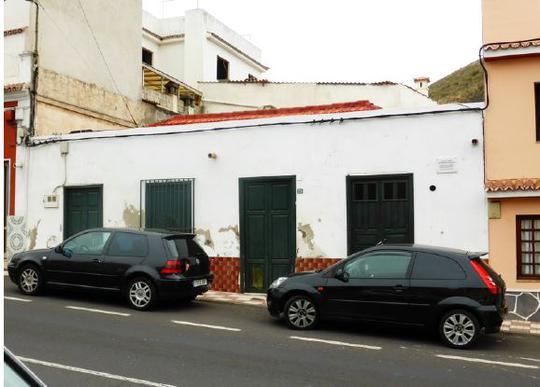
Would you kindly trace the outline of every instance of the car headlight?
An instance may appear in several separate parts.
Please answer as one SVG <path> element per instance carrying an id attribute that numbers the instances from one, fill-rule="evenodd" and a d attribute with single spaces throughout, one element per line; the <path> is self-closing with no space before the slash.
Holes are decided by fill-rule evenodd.
<path id="1" fill-rule="evenodd" d="M 275 280 L 274 280 L 270 286 L 270 288 L 276 288 L 280 286 L 283 282 L 287 280 L 287 277 L 280 277 Z"/>

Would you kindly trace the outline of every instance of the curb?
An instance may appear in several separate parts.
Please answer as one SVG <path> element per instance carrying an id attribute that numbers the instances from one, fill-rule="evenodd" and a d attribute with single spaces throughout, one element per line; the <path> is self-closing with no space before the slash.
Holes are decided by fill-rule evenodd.
<path id="1" fill-rule="evenodd" d="M 536 335 L 540 336 L 540 323 L 536 322 L 525 321 L 519 320 L 504 320 L 501 327 L 501 331 L 506 333 L 527 334 L 532 335 Z"/>

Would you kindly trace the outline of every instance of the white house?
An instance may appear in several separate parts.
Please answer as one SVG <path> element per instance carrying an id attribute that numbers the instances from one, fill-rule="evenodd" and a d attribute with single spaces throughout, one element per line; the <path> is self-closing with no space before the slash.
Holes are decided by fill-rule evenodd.
<path id="1" fill-rule="evenodd" d="M 25 182 L 25 189 L 17 191 L 16 210 L 24 219 L 28 232 L 27 248 L 52 247 L 82 228 L 99 226 L 112 227 L 170 227 L 195 233 L 210 256 L 216 277 L 214 289 L 230 291 L 263 291 L 273 278 L 290 271 L 323 267 L 353 252 L 385 239 L 389 242 L 412 242 L 479 250 L 487 249 L 487 210 L 483 181 L 482 113 L 474 107 L 448 105 L 423 108 L 380 109 L 365 101 L 346 104 L 211 115 L 178 116 L 155 127 L 34 138 L 32 146 L 18 148 L 17 179 Z"/>
<path id="2" fill-rule="evenodd" d="M 424 94 L 406 85 L 387 81 L 374 83 L 344 82 L 272 82 L 265 80 L 248 79 L 237 81 L 211 81 L 199 82 L 197 88 L 203 93 L 204 113 L 217 113 L 231 111 L 256 110 L 270 107 L 281 108 L 305 105 L 315 105 L 353 101 L 366 99 L 383 108 L 406 108 L 434 106 L 436 102 L 430 99 Z"/>
<path id="3" fill-rule="evenodd" d="M 199 81 L 236 80 L 242 80 L 251 77 L 259 78 L 269 68 L 261 63 L 261 50 L 243 37 L 202 9 L 194 9 L 186 12 L 185 16 L 166 18 L 158 18 L 147 12 L 143 12 L 143 34 L 142 38 L 143 56 L 143 62 L 183 81 L 196 89 Z"/>

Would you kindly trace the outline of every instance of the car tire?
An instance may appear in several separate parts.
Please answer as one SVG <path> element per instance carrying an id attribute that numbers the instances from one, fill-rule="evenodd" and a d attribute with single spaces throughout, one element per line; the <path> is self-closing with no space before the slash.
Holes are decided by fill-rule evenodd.
<path id="1" fill-rule="evenodd" d="M 292 297 L 286 302 L 284 310 L 285 319 L 287 323 L 292 329 L 301 330 L 306 330 L 313 329 L 317 326 L 319 319 L 319 311 L 318 307 L 312 299 L 305 295 L 298 295 Z"/>
<path id="2" fill-rule="evenodd" d="M 23 294 L 33 296 L 38 295 L 41 291 L 43 287 L 44 283 L 44 278 L 43 274 L 41 270 L 37 265 L 33 264 L 24 264 L 18 271 L 17 278 L 17 282 L 19 289 Z"/>
<path id="3" fill-rule="evenodd" d="M 478 342 L 480 335 L 481 327 L 477 318 L 474 314 L 469 311 L 461 309 L 455 309 L 447 312 L 443 315 L 439 323 L 439 333 L 441 338 L 446 345 L 452 348 L 461 349 L 467 349 L 475 346 Z"/>
<path id="4" fill-rule="evenodd" d="M 132 309 L 143 311 L 152 309 L 156 302 L 158 297 L 156 287 L 150 279 L 143 277 L 137 277 L 130 280 L 127 285 L 125 293 L 126 293 L 126 298 L 129 305 Z"/>

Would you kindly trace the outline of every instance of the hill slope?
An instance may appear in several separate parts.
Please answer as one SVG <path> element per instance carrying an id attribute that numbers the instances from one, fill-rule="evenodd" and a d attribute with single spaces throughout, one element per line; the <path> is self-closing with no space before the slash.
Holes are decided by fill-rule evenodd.
<path id="1" fill-rule="evenodd" d="M 475 61 L 432 84 L 429 88 L 429 97 L 439 103 L 470 102 L 480 102 L 484 101 L 484 74 L 479 61 Z"/>

